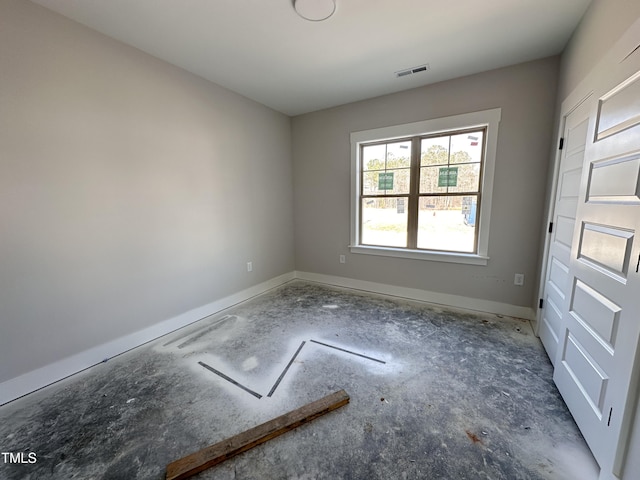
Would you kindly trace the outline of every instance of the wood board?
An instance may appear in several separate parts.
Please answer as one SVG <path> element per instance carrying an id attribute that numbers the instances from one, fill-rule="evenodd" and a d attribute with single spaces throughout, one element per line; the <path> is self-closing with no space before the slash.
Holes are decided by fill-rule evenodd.
<path id="1" fill-rule="evenodd" d="M 296 428 L 314 419 L 349 403 L 350 397 L 343 389 L 320 399 L 222 441 L 173 462 L 167 466 L 166 480 L 179 480 L 188 478 L 194 475 L 280 435 Z"/>

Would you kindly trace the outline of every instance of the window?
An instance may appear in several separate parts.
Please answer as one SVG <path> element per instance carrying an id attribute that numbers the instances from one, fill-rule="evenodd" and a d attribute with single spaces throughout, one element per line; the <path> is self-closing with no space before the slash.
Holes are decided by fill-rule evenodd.
<path id="1" fill-rule="evenodd" d="M 492 186 L 500 109 L 485 111 L 361 132 L 352 133 L 352 219 L 351 252 L 476 264 L 487 264 L 487 255 Z"/>

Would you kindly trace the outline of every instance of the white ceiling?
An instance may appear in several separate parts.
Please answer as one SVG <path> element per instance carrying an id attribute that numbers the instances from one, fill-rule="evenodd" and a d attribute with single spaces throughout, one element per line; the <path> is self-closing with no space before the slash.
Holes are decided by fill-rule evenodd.
<path id="1" fill-rule="evenodd" d="M 591 1 L 584 0 L 337 0 L 335 15 L 323 22 L 309 22 L 298 16 L 293 9 L 293 0 L 31 0 L 92 28 L 288 115 L 296 115 L 560 53 Z M 430 64 L 427 72 L 396 78 L 394 72 L 422 64 Z"/>

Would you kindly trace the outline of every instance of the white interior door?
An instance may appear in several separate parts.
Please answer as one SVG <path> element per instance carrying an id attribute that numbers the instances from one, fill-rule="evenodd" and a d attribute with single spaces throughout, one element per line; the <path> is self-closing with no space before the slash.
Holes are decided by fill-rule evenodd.
<path id="1" fill-rule="evenodd" d="M 582 173 L 590 110 L 590 103 L 587 99 L 572 108 L 570 112 L 564 116 L 563 146 L 557 168 L 552 221 L 550 228 L 545 281 L 543 286 L 542 305 L 539 315 L 539 327 L 538 334 L 552 363 L 554 364 L 562 330 L 562 316 L 569 298 L 570 288 L 569 266 Z"/>
<path id="2" fill-rule="evenodd" d="M 596 74 L 597 87 L 590 118 L 580 192 L 569 262 L 567 300 L 562 313 L 560 342 L 556 357 L 554 379 L 602 470 L 607 476 L 621 464 L 630 404 L 634 402 L 634 374 L 640 331 L 640 243 L 637 238 L 640 233 L 640 50 Z"/>

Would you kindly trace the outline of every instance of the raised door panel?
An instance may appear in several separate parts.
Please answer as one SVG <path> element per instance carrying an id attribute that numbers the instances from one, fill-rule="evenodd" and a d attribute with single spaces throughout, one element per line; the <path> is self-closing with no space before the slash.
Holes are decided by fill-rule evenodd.
<path id="1" fill-rule="evenodd" d="M 598 110 L 596 140 L 601 140 L 609 136 L 616 135 L 624 130 L 640 124 L 640 72 L 637 72 L 626 80 L 601 97 Z"/>
<path id="2" fill-rule="evenodd" d="M 640 153 L 634 153 L 634 154 L 616 158 L 592 162 L 589 186 L 587 193 L 587 201 L 599 203 L 627 203 L 629 204 L 640 203 Z"/>
<path id="3" fill-rule="evenodd" d="M 634 231 L 605 225 L 583 222 L 581 226 L 581 232 L 577 255 L 578 260 L 621 282 L 626 283 L 634 235 Z"/>

